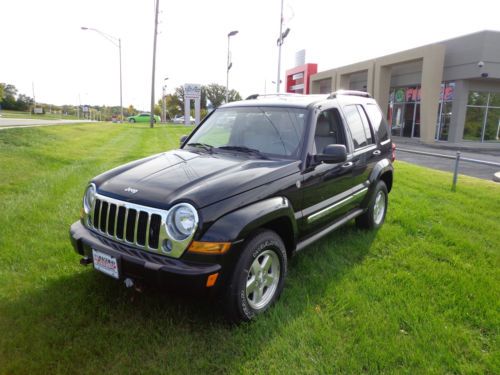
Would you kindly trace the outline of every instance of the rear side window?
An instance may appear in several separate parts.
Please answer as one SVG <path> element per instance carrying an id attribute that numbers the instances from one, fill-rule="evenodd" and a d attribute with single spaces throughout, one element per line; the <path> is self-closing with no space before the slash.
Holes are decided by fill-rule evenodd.
<path id="1" fill-rule="evenodd" d="M 350 129 L 355 149 L 360 148 L 372 143 L 371 133 L 369 129 L 365 130 L 365 125 L 364 121 L 367 122 L 365 112 L 360 113 L 356 105 L 350 105 L 344 107 L 344 111 L 349 129 Z M 363 122 L 362 114 L 366 118 Z M 363 109 L 359 108 L 361 111 Z"/>
<path id="2" fill-rule="evenodd" d="M 377 134 L 379 142 L 382 142 L 389 139 L 389 135 L 388 128 L 387 124 L 379 108 L 376 104 L 366 104 L 365 107 L 367 113 L 373 128 L 374 132 Z"/>

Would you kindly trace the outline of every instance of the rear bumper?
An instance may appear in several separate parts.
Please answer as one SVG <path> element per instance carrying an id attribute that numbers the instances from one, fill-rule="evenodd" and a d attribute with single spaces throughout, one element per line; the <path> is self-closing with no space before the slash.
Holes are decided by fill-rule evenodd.
<path id="1" fill-rule="evenodd" d="M 109 240 L 98 235 L 86 228 L 81 222 L 77 221 L 70 228 L 70 239 L 75 251 L 92 262 L 92 249 L 102 252 L 117 259 L 120 279 L 130 278 L 136 281 L 159 284 L 167 288 L 176 288 L 182 287 L 194 290 L 206 289 L 206 285 L 208 276 L 221 271 L 221 265 L 217 264 L 188 262 L 170 258 L 144 251 Z"/>

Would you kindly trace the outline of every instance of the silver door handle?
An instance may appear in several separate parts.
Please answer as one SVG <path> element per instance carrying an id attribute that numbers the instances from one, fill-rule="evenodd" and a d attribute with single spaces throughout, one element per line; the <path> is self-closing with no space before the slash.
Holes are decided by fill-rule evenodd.
<path id="1" fill-rule="evenodd" d="M 381 154 L 381 151 L 380 150 L 376 150 L 373 152 L 374 153 L 372 154 L 377 156 Z"/>
<path id="2" fill-rule="evenodd" d="M 347 168 L 352 166 L 353 164 L 353 162 L 347 162 L 343 164 L 342 167 L 343 168 Z"/>

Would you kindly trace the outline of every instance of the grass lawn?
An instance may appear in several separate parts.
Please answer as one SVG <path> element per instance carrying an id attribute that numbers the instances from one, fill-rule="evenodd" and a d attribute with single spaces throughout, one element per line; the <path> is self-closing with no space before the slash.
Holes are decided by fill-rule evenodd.
<path id="1" fill-rule="evenodd" d="M 291 260 L 287 284 L 281 299 L 273 309 L 253 323 L 232 327 L 225 324 L 216 305 L 202 300 L 167 294 L 152 290 L 138 295 L 105 276 L 78 264 L 79 259 L 70 246 L 67 229 L 79 216 L 82 192 L 92 176 L 130 160 L 175 147 L 187 129 L 183 126 L 159 126 L 149 130 L 148 125 L 94 124 L 5 130 L 0 131 L 0 373 L 17 374 L 141 373 L 190 374 L 230 373 L 267 374 L 321 373 L 500 374 L 500 184 L 461 176 L 456 194 L 450 191 L 451 174 L 398 162 L 386 224 L 377 233 L 360 231 L 350 224 L 308 248 Z"/>

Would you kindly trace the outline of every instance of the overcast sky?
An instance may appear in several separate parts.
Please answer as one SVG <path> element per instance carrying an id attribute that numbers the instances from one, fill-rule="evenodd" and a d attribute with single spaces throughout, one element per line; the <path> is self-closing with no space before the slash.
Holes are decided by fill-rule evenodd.
<path id="1" fill-rule="evenodd" d="M 148 109 L 150 101 L 154 12 L 154 0 L 1 0 L 0 5 L 0 82 L 12 83 L 22 92 L 31 96 L 34 81 L 36 101 L 58 104 L 72 104 L 119 105 L 118 49 L 95 32 L 80 30 L 81 26 L 91 27 L 121 38 L 123 51 L 123 106 L 131 104 L 140 109 Z M 500 0 L 466 1 L 447 0 L 429 1 L 357 0 L 341 1 L 315 0 L 285 0 L 285 27 L 290 27 L 291 31 L 283 46 L 282 72 L 294 66 L 295 52 L 306 48 L 306 62 L 318 63 L 320 71 L 485 29 L 500 30 Z M 156 92 L 159 100 L 163 78 L 168 77 L 167 92 L 184 83 L 217 83 L 226 85 L 227 32 L 239 29 L 239 34 L 231 38 L 233 68 L 230 73 L 230 87 L 239 91 L 243 97 L 255 93 L 274 92 L 277 73 L 277 53 L 276 40 L 279 34 L 280 0 L 160 0 L 160 20 L 158 42 Z"/>

